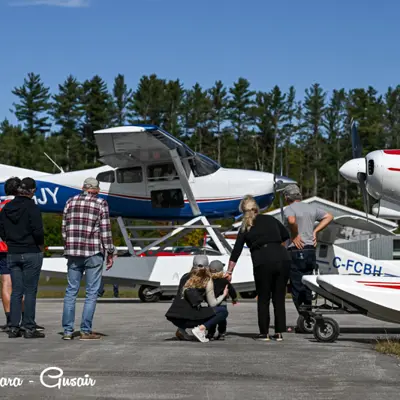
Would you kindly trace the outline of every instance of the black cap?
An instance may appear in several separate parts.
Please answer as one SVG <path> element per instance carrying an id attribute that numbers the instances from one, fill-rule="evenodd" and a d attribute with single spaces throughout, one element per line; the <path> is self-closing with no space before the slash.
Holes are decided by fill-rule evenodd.
<path id="1" fill-rule="evenodd" d="M 34 179 L 28 177 L 23 179 L 22 179 L 20 188 L 23 190 L 29 191 L 36 190 L 36 183 Z"/>

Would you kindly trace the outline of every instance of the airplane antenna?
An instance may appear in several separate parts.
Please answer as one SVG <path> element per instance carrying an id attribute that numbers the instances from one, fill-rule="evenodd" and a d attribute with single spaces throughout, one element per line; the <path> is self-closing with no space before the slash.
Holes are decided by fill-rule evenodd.
<path id="1" fill-rule="evenodd" d="M 56 168 L 60 170 L 61 173 L 64 173 L 64 170 L 57 164 L 55 162 L 46 152 L 44 152 L 45 156 L 53 163 Z"/>

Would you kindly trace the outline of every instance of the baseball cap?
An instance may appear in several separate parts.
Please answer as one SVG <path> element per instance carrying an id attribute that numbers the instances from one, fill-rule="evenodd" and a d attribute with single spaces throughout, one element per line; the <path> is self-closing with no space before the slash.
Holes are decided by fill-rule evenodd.
<path id="1" fill-rule="evenodd" d="M 209 268 L 211 270 L 213 270 L 217 272 L 221 272 L 223 269 L 225 265 L 225 264 L 218 260 L 214 260 L 210 263 Z"/>
<path id="2" fill-rule="evenodd" d="M 23 179 L 22 180 L 20 186 L 21 189 L 24 190 L 35 190 L 36 188 L 36 183 L 34 179 L 28 177 Z"/>
<path id="3" fill-rule="evenodd" d="M 200 267 L 198 266 L 204 267 L 208 267 L 209 263 L 208 257 L 205 255 L 196 255 L 193 260 L 193 266 L 196 267 Z"/>
<path id="4" fill-rule="evenodd" d="M 284 188 L 283 193 L 285 196 L 296 195 L 301 195 L 301 192 L 299 187 L 295 184 L 290 184 Z"/>
<path id="5" fill-rule="evenodd" d="M 96 179 L 91 177 L 86 179 L 85 180 L 83 186 L 86 189 L 98 189 L 99 187 L 99 181 Z"/>

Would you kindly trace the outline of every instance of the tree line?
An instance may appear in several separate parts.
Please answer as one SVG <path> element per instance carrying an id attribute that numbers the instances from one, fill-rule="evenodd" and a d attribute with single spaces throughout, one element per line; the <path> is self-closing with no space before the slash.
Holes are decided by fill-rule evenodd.
<path id="1" fill-rule="evenodd" d="M 256 90 L 247 79 L 241 77 L 228 88 L 219 80 L 210 88 L 204 88 L 198 83 L 187 89 L 180 80 L 164 80 L 156 75 L 143 76 L 135 89 L 129 88 L 123 75 L 119 74 L 110 89 L 99 75 L 81 82 L 72 75 L 59 85 L 54 95 L 37 73 L 29 73 L 19 87 L 13 89 L 15 100 L 11 109 L 19 123 L 15 125 L 6 119 L 0 124 L 0 163 L 49 172 L 58 172 L 44 154 L 49 154 L 66 172 L 100 166 L 93 131 L 113 126 L 142 123 L 158 125 L 186 143 L 194 150 L 213 158 L 225 167 L 241 168 L 281 173 L 298 181 L 305 197 L 318 196 L 342 204 L 362 209 L 360 194 L 356 185 L 349 184 L 339 175 L 338 168 L 352 157 L 350 131 L 350 120 L 357 121 L 364 153 L 386 147 L 398 148 L 400 135 L 400 86 L 390 88 L 382 95 L 373 88 L 337 89 L 329 93 L 317 82 L 308 87 L 299 101 L 294 86 L 285 91 L 276 85 L 269 91 Z"/>

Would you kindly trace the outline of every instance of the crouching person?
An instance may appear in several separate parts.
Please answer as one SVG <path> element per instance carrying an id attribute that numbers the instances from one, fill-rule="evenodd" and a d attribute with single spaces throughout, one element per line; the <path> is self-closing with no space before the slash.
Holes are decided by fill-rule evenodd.
<path id="1" fill-rule="evenodd" d="M 196 255 L 193 261 L 193 267 L 190 273 L 185 274 L 180 281 L 177 294 L 170 308 L 165 315 L 167 319 L 175 325 L 178 329 L 175 335 L 182 340 L 192 340 L 196 338 L 201 342 L 208 342 L 209 340 L 206 336 L 208 329 L 215 325 L 226 321 L 228 314 L 226 307 L 219 307 L 220 303 L 224 300 L 228 293 L 227 287 L 222 294 L 217 299 L 214 294 L 214 287 L 209 268 L 207 268 L 209 264 L 208 257 L 204 255 Z M 191 334 L 186 331 L 190 329 Z"/>
<path id="2" fill-rule="evenodd" d="M 214 294 L 216 298 L 223 294 L 226 287 L 228 287 L 228 295 L 231 299 L 233 304 L 237 304 L 237 292 L 229 281 L 224 277 L 225 273 L 223 271 L 224 265 L 220 260 L 215 260 L 210 263 L 209 267 L 214 287 Z M 225 340 L 225 338 L 227 327 L 227 319 L 226 319 L 218 324 L 218 335 L 214 338 L 217 340 Z M 217 325 L 213 325 L 208 331 L 207 339 L 213 340 L 216 333 Z M 227 306 L 227 299 L 225 299 L 221 302 L 220 307 L 225 307 L 228 313 Z"/>

